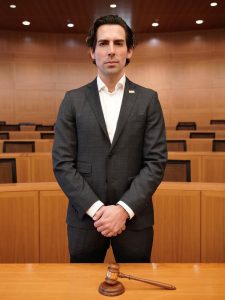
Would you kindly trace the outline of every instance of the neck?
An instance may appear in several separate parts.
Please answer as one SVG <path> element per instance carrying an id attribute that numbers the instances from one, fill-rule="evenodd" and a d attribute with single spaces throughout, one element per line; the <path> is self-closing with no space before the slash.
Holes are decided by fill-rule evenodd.
<path id="1" fill-rule="evenodd" d="M 109 77 L 102 77 L 99 73 L 99 76 L 103 82 L 104 82 L 107 87 L 109 92 L 113 92 L 115 89 L 115 87 L 118 82 L 122 77 L 124 74 L 125 73 L 121 74 L 119 75 L 121 76 L 115 75 L 117 76 L 112 76 L 112 75 Z"/>

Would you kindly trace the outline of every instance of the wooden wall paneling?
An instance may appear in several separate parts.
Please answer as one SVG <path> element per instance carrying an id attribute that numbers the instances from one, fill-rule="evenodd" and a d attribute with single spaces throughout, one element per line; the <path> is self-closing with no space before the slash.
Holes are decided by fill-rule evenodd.
<path id="1" fill-rule="evenodd" d="M 225 63 L 223 62 L 219 71 L 218 75 L 220 78 L 218 82 L 221 82 L 221 85 L 213 88 L 212 99 L 212 106 L 211 104 L 212 110 L 212 119 L 224 119 L 225 113 L 225 100 L 224 102 L 225 86 L 224 81 L 225 75 L 221 72 L 224 72 L 224 67 Z M 218 63 L 221 63 L 221 61 L 218 61 Z M 214 84 L 215 86 L 216 82 L 214 82 Z"/>
<path id="2" fill-rule="evenodd" d="M 0 120 L 7 121 L 10 125 L 10 123 L 13 124 L 14 122 L 14 90 L 12 86 L 11 87 L 7 89 L 5 88 L 0 88 Z M 4 74 L 3 75 L 4 77 Z"/>
<path id="3" fill-rule="evenodd" d="M 220 263 L 225 262 L 225 191 L 202 191 L 201 208 L 201 262 L 207 263 L 210 262 L 216 262 Z"/>
<path id="4" fill-rule="evenodd" d="M 0 89 L 12 89 L 13 87 L 13 63 L 9 61 L 2 61 L 0 57 Z"/>
<path id="5" fill-rule="evenodd" d="M 167 190 L 158 190 L 154 196 L 155 223 L 154 228 L 154 241 L 152 253 L 152 262 L 200 262 L 200 191 L 195 191 L 175 190 L 171 191 Z"/>
<path id="6" fill-rule="evenodd" d="M 31 177 L 31 182 L 47 182 L 56 181 L 53 173 L 52 158 L 51 153 L 41 153 L 37 154 L 33 154 L 31 157 L 31 168 L 32 172 Z"/>
<path id="7" fill-rule="evenodd" d="M 196 152 L 169 152 L 168 154 L 168 158 L 174 160 L 190 160 L 191 162 L 191 181 L 195 182 L 196 181 L 202 181 L 202 168 L 201 155 Z"/>
<path id="8" fill-rule="evenodd" d="M 130 79 L 155 90 L 159 93 L 161 102 L 165 111 L 166 123 L 169 127 L 179 121 L 188 121 L 193 117 L 202 125 L 208 125 L 210 118 L 222 118 L 225 114 L 224 100 L 225 90 L 224 85 L 225 79 L 225 60 L 224 55 L 225 45 L 222 40 L 225 30 L 215 30 L 169 33 L 157 33 L 152 36 L 145 34 L 137 34 L 138 44 L 131 62 L 127 69 L 127 73 Z M 34 121 L 39 123 L 55 120 L 59 104 L 66 90 L 75 88 L 86 83 L 94 78 L 96 74 L 96 70 L 88 55 L 88 50 L 85 45 L 85 35 L 71 34 L 55 34 L 1 31 L 0 61 L 0 119 L 5 118 L 7 122 L 28 121 Z M 39 110 L 33 110 L 36 106 Z M 22 109 L 27 106 L 27 110 Z"/>
<path id="9" fill-rule="evenodd" d="M 1 238 L 0 247 L 0 263 L 30 263 L 39 262 L 39 215 L 38 192 L 31 191 L 29 192 L 0 192 L 0 233 Z"/>
<path id="10" fill-rule="evenodd" d="M 28 109 L 37 107 L 40 109 L 38 102 L 34 101 L 29 101 L 29 96 L 36 96 L 35 91 L 40 92 L 42 89 L 44 94 L 47 91 L 55 88 L 55 65 L 51 62 L 41 61 L 42 54 L 41 56 L 41 52 L 38 61 L 35 57 L 29 57 L 31 58 L 26 60 L 24 59 L 16 60 L 14 64 L 15 70 L 14 68 L 15 76 L 15 88 L 21 91 L 20 97 L 17 99 L 23 100 L 20 107 L 21 109 L 24 105 L 24 104 L 28 106 Z M 38 99 L 42 102 L 44 99 Z M 26 91 L 28 93 L 26 96 Z M 48 105 L 48 103 L 45 104 Z"/>
<path id="11" fill-rule="evenodd" d="M 41 191 L 40 194 L 40 262 L 43 263 L 47 262 L 50 263 L 60 263 L 69 262 L 68 245 L 67 238 L 66 215 L 68 201 L 65 195 L 60 191 Z"/>
<path id="12" fill-rule="evenodd" d="M 89 57 L 88 52 L 87 50 L 87 54 L 86 59 L 80 62 L 74 61 L 67 62 L 69 61 L 61 62 L 56 64 L 56 86 L 57 90 L 63 90 L 64 92 L 63 97 L 65 93 L 65 92 L 69 90 L 77 88 L 81 86 L 85 83 L 91 82 L 96 76 L 96 69 L 95 65 L 93 65 L 91 60 Z"/>
<path id="13" fill-rule="evenodd" d="M 218 182 L 225 183 L 225 156 L 224 154 L 216 153 L 209 153 L 207 156 L 207 154 L 202 156 L 202 181 L 205 182 Z"/>
<path id="14" fill-rule="evenodd" d="M 48 70 L 43 69 L 39 70 L 38 71 L 33 80 L 35 82 L 24 82 L 25 87 L 20 88 L 20 82 L 17 88 L 18 89 L 15 95 L 15 111 L 18 113 L 15 117 L 15 123 L 24 122 L 33 122 L 37 124 L 53 124 L 56 120 L 56 112 L 54 92 L 53 93 L 54 88 L 52 87 L 53 83 L 49 82 L 50 78 L 45 80 L 49 85 L 48 89 L 43 86 L 43 90 L 39 87 L 33 86 L 33 84 L 36 84 L 37 77 L 39 77 L 43 72 L 43 77 L 45 77 L 45 73 L 49 71 L 49 74 L 47 74 L 47 77 L 51 77 L 52 72 L 54 71 Z M 32 72 L 35 72 L 35 70 L 27 70 L 26 76 L 32 76 Z M 21 73 L 22 71 L 23 63 L 21 67 Z M 31 72 L 31 74 L 28 73 Z"/>

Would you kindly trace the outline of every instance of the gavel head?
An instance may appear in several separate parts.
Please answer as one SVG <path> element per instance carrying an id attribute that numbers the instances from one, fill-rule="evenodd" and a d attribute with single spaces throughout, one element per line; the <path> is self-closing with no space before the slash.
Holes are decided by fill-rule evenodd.
<path id="1" fill-rule="evenodd" d="M 106 282 L 110 285 L 115 285 L 117 282 L 117 280 L 119 272 L 119 265 L 117 264 L 110 264 L 108 267 L 106 275 L 105 282 Z"/>
<path id="2" fill-rule="evenodd" d="M 124 294 L 125 289 L 122 283 L 118 281 L 117 280 L 120 274 L 119 269 L 119 265 L 117 264 L 110 264 L 108 267 L 105 279 L 105 281 L 101 283 L 98 290 L 102 295 L 109 296 L 117 296 L 122 294 L 123 292 Z"/>

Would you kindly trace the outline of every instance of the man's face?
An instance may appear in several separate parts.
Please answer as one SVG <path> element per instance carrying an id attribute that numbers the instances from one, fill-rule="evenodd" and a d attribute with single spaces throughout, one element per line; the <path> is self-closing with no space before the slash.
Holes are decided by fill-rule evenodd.
<path id="1" fill-rule="evenodd" d="M 103 25 L 98 28 L 97 33 L 97 41 L 95 50 L 91 51 L 91 55 L 92 59 L 95 59 L 98 70 L 99 76 L 103 79 L 110 79 L 110 77 L 118 77 L 118 79 L 123 75 L 127 57 L 129 60 L 132 56 L 133 50 L 128 50 L 127 48 L 126 41 L 125 32 L 124 28 L 119 25 Z"/>

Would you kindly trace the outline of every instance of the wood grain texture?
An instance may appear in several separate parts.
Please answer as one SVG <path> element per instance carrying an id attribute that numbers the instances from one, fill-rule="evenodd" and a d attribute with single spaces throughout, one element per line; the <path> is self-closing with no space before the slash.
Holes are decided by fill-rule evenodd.
<path id="1" fill-rule="evenodd" d="M 225 182 L 225 156 L 222 154 L 219 153 L 225 153 L 223 152 L 219 152 L 214 154 L 216 155 L 214 156 L 210 155 L 212 154 L 206 155 L 205 154 L 202 158 L 202 181 L 207 182 Z"/>
<path id="2" fill-rule="evenodd" d="M 225 181 L 224 171 L 225 165 L 225 154 L 222 152 L 169 152 L 168 158 L 174 160 L 191 160 L 191 182 L 219 182 L 224 183 Z M 44 182 L 55 181 L 52 164 L 52 157 L 51 152 L 38 152 L 40 153 L 0 153 L 0 157 L 16 158 L 17 166 L 18 182 Z M 47 142 L 45 148 L 51 147 L 52 141 L 43 140 L 41 142 L 43 147 Z"/>
<path id="3" fill-rule="evenodd" d="M 55 178 L 53 173 L 52 158 L 51 153 L 46 153 L 41 153 L 31 156 L 31 181 L 34 182 L 44 182 L 55 181 Z"/>
<path id="4" fill-rule="evenodd" d="M 27 192 L 0 192 L 0 234 L 1 238 L 0 249 L 0 262 L 17 263 L 15 262 L 22 263 L 39 262 L 39 214 L 38 193 L 34 191 Z"/>
<path id="5" fill-rule="evenodd" d="M 67 239 L 66 220 L 66 214 L 68 201 L 66 197 L 62 192 L 54 191 L 41 191 L 40 194 L 40 263 L 49 262 L 69 262 L 68 245 Z"/>
<path id="6" fill-rule="evenodd" d="M 225 192 L 213 191 L 215 192 L 209 191 L 202 191 L 201 204 L 201 208 L 202 212 L 201 217 L 201 262 L 225 262 L 225 201 Z"/>
<path id="7" fill-rule="evenodd" d="M 80 300 L 95 299 L 106 299 L 98 291 L 98 287 L 104 280 L 108 264 L 10 264 L 5 264 L 0 266 L 0 299 L 9 300 L 15 299 L 20 300 L 28 299 L 37 300 L 49 300 L 76 299 Z M 225 264 L 121 264 L 120 269 L 123 273 L 154 280 L 173 284 L 178 288 L 175 291 L 163 290 L 157 287 L 131 280 L 124 279 L 120 279 L 126 289 L 124 294 L 118 297 L 118 299 L 140 300 L 153 299 L 151 300 L 166 299 L 181 300 L 198 299 L 223 300 L 225 296 Z"/>
<path id="8" fill-rule="evenodd" d="M 152 262 L 200 262 L 200 242 L 199 244 L 200 236 L 200 191 L 187 191 L 183 190 L 169 191 L 162 191 L 158 190 L 154 197 L 154 203 L 155 219 L 154 232 L 155 236 L 152 254 Z"/>
<path id="9" fill-rule="evenodd" d="M 202 176 L 202 170 L 201 157 L 200 152 L 196 153 L 198 152 L 169 152 L 168 155 L 168 159 L 175 160 L 190 160 L 191 164 L 191 181 L 195 182 L 196 181 L 203 181 L 201 180 Z"/>
<path id="10" fill-rule="evenodd" d="M 225 262 L 225 245 L 223 236 L 224 228 L 224 204 L 225 184 L 220 183 L 175 183 L 163 182 L 159 187 L 154 196 L 155 216 L 155 239 L 152 258 L 152 262 L 199 262 L 203 259 L 215 262 Z M 0 185 L 0 228 L 4 243 L 0 243 L 0 258 L 2 263 L 13 262 L 68 262 L 67 238 L 65 216 L 66 216 L 67 200 L 56 182 L 41 182 L 39 183 L 24 183 Z M 105 262 L 113 262 L 112 252 L 108 252 Z M 24 260 L 24 254 L 29 260 Z"/>
<path id="11" fill-rule="evenodd" d="M 225 118 L 225 104 L 224 100 L 225 94 L 225 59 L 224 55 L 225 49 L 224 37 L 225 29 L 215 30 L 180 32 L 146 34 L 137 34 L 138 45 L 134 52 L 131 64 L 127 68 L 127 74 L 130 79 L 142 85 L 153 89 L 158 92 L 164 113 L 167 126 L 175 126 L 178 121 L 196 121 L 201 126 L 209 125 L 209 120 Z M 0 62 L 0 118 L 9 122 L 31 122 L 51 124 L 55 122 L 59 105 L 66 91 L 81 86 L 92 80 L 96 74 L 96 69 L 89 57 L 85 42 L 86 34 L 61 34 L 1 31 Z"/>

